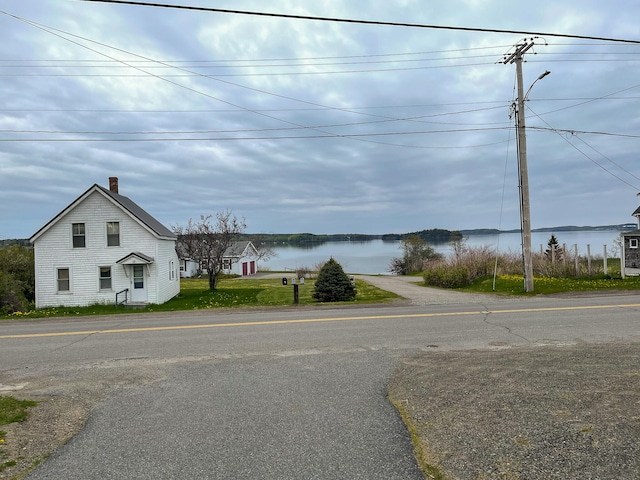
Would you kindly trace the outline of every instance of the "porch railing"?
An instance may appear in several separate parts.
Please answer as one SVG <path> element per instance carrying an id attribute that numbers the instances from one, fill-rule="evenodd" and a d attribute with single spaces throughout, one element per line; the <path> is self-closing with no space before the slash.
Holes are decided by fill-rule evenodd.
<path id="1" fill-rule="evenodd" d="M 124 304 L 128 302 L 128 293 L 129 289 L 127 288 L 117 293 L 116 294 L 116 299 L 115 301 L 116 307 L 120 304 Z"/>

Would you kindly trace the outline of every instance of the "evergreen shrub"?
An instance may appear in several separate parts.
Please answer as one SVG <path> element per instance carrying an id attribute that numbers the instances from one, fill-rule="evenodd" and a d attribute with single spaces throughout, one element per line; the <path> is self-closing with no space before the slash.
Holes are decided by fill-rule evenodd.
<path id="1" fill-rule="evenodd" d="M 354 299 L 356 295 L 356 290 L 352 283 L 340 264 L 332 258 L 321 267 L 316 280 L 312 297 L 321 302 L 328 302 L 349 301 Z"/>

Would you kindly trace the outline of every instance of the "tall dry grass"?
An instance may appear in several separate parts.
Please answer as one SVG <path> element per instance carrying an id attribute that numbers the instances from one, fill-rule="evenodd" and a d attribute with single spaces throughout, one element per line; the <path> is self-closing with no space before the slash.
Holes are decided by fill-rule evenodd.
<path id="1" fill-rule="evenodd" d="M 523 261 L 521 252 L 496 252 L 495 248 L 488 246 L 468 247 L 463 241 L 452 245 L 453 251 L 449 256 L 438 260 L 425 263 L 423 275 L 427 284 L 445 287 L 460 287 L 468 285 L 478 278 L 499 275 L 523 275 Z M 567 250 L 561 250 L 552 256 L 542 253 L 533 253 L 532 257 L 534 276 L 543 277 L 574 278 L 604 275 L 604 262 L 601 256 L 576 255 L 575 251 Z"/>

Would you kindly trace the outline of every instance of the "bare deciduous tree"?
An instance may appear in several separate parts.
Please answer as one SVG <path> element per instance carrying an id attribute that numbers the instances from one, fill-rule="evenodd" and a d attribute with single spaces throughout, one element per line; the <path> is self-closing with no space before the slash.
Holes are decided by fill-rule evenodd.
<path id="1" fill-rule="evenodd" d="M 388 270 L 393 273 L 400 275 L 405 275 L 423 271 L 427 261 L 439 259 L 443 256 L 436 252 L 434 248 L 429 245 L 418 235 L 409 235 L 402 238 L 399 247 L 403 252 L 402 258 L 393 258 L 390 263 Z"/>
<path id="2" fill-rule="evenodd" d="M 185 227 L 178 225 L 172 227 L 173 231 L 178 235 L 177 250 L 180 258 L 188 258 L 198 262 L 200 266 L 206 268 L 209 280 L 209 288 L 214 291 L 217 285 L 218 276 L 223 268 L 223 259 L 226 251 L 245 229 L 246 225 L 244 219 L 237 219 L 230 210 L 217 212 L 214 218 L 212 215 L 200 215 L 200 222 L 195 222 L 190 219 Z"/>
<path id="3" fill-rule="evenodd" d="M 255 246 L 256 252 L 253 258 L 256 260 L 266 261 L 273 257 L 277 256 L 272 246 L 263 235 L 257 234 L 252 234 L 247 236 L 251 242 Z"/>

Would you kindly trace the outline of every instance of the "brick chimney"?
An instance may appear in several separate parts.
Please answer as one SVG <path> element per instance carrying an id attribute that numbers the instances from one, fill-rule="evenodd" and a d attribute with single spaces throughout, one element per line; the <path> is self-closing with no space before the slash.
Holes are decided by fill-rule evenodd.
<path id="1" fill-rule="evenodd" d="M 109 177 L 109 189 L 111 192 L 118 193 L 118 177 Z"/>

